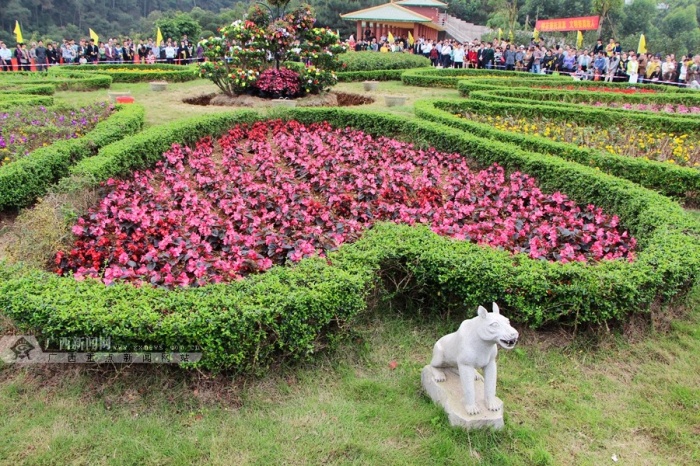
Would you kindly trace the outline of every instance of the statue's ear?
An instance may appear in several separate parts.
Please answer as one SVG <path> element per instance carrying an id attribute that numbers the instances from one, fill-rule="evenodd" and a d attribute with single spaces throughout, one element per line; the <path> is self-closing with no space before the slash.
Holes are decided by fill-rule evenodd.
<path id="1" fill-rule="evenodd" d="M 498 305 L 494 302 L 493 303 L 493 313 L 498 314 L 500 314 L 500 310 Z"/>
<path id="2" fill-rule="evenodd" d="M 478 316 L 486 319 L 488 312 L 483 306 L 479 306 L 478 309 Z"/>

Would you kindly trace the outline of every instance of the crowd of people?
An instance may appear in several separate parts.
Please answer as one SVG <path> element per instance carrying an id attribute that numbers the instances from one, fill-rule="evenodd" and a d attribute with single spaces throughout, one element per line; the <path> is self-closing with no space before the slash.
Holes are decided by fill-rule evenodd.
<path id="1" fill-rule="evenodd" d="M 669 54 L 662 60 L 661 54 L 639 53 L 633 50 L 623 51 L 620 43 L 611 38 L 606 46 L 600 39 L 592 49 L 577 48 L 562 44 L 547 45 L 542 37 L 538 41 L 533 38 L 527 46 L 514 44 L 507 40 L 495 40 L 491 42 L 476 40 L 464 43 L 449 39 L 438 41 L 419 38 L 411 45 L 406 37 L 398 37 L 391 43 L 386 36 L 374 37 L 370 31 L 358 42 L 351 36 L 348 42 L 351 49 L 357 51 L 396 52 L 409 52 L 422 55 L 430 59 L 432 66 L 440 68 L 474 68 L 517 71 L 546 74 L 570 74 L 574 79 L 638 83 L 662 83 L 698 87 L 700 80 L 700 55 L 689 54 L 677 59 L 674 54 Z"/>
<path id="2" fill-rule="evenodd" d="M 17 43 L 14 49 L 9 49 L 5 43 L 0 40 L 0 66 L 3 71 L 13 71 L 12 59 L 15 59 L 17 71 L 30 71 L 33 66 L 36 71 L 44 71 L 50 66 L 58 65 L 107 63 L 111 64 L 130 63 L 152 64 L 157 62 L 186 65 L 195 60 L 204 61 L 204 50 L 202 46 L 188 39 L 187 35 L 183 35 L 180 41 L 169 38 L 156 45 L 153 39 L 134 41 L 128 38 L 122 40 L 111 38 L 106 42 L 97 42 L 93 39 L 82 39 L 77 42 L 71 39 L 64 39 L 60 45 L 49 42 L 45 44 L 41 40 L 32 43 L 29 47 L 24 43 Z"/>
<path id="3" fill-rule="evenodd" d="M 700 55 L 685 55 L 679 59 L 672 53 L 663 58 L 660 54 L 638 53 L 633 50 L 623 51 L 620 43 L 612 39 L 605 46 L 600 39 L 592 49 L 575 48 L 564 44 L 546 44 L 544 39 L 533 40 L 527 45 L 517 45 L 506 40 L 460 42 L 450 39 L 436 41 L 420 37 L 411 44 L 406 37 L 399 37 L 391 41 L 385 36 L 377 38 L 367 29 L 362 39 L 357 41 L 351 36 L 346 42 L 351 51 L 405 52 L 423 55 L 430 60 L 432 66 L 442 68 L 474 68 L 519 71 L 546 74 L 570 74 L 574 79 L 638 83 L 664 83 L 700 88 Z M 29 46 L 19 42 L 13 51 L 0 41 L 0 66 L 3 71 L 13 70 L 12 58 L 16 63 L 16 69 L 44 71 L 50 66 L 62 64 L 127 63 L 151 64 L 155 63 L 188 64 L 194 61 L 204 61 L 204 50 L 200 42 L 196 44 L 185 35 L 179 41 L 169 38 L 157 44 L 153 39 L 134 41 L 128 38 L 121 40 L 112 37 L 106 42 L 84 39 L 77 41 L 65 38 L 61 44 L 34 42 Z"/>

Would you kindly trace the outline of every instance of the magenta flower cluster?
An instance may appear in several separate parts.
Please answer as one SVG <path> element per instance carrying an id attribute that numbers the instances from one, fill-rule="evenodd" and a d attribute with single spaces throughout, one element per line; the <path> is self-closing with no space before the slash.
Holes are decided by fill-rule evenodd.
<path id="1" fill-rule="evenodd" d="M 220 140 L 203 139 L 192 149 L 174 144 L 154 170 L 136 173 L 130 180 L 108 182 L 111 191 L 97 207 L 72 228 L 76 238 L 73 250 L 56 253 L 57 273 L 75 272 L 75 278 L 100 277 L 107 284 L 117 280 L 168 287 L 203 285 L 207 283 L 228 281 L 317 254 L 322 255 L 358 238 L 363 231 L 379 221 L 430 225 L 437 234 L 525 254 L 532 258 L 553 261 L 593 261 L 621 258 L 632 260 L 636 241 L 618 227 L 618 219 L 591 205 L 582 209 L 561 193 L 545 194 L 537 187 L 533 178 L 517 172 L 507 176 L 499 165 L 473 173 L 461 155 L 443 153 L 383 137 L 375 138 L 354 129 L 332 129 L 327 123 L 306 125 L 278 120 L 234 127 Z"/>
<path id="2" fill-rule="evenodd" d="M 261 92 L 264 96 L 276 98 L 284 97 L 291 98 L 299 96 L 301 93 L 300 77 L 298 73 L 292 70 L 284 68 L 277 69 L 271 68 L 260 73 L 255 85 Z"/>

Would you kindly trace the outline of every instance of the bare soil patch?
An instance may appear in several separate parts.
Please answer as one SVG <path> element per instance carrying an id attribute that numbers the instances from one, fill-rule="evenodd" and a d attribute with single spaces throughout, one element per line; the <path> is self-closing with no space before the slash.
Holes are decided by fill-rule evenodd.
<path id="1" fill-rule="evenodd" d="M 266 99 L 258 97 L 245 95 L 232 97 L 216 93 L 210 93 L 186 98 L 182 100 L 185 104 L 203 106 L 225 106 L 255 108 L 268 107 L 275 105 L 279 100 L 271 99 Z M 311 95 L 301 98 L 292 100 L 297 106 L 308 107 L 318 107 L 353 106 L 369 104 L 374 102 L 374 98 L 358 94 L 339 92 L 331 92 L 318 95 Z"/>

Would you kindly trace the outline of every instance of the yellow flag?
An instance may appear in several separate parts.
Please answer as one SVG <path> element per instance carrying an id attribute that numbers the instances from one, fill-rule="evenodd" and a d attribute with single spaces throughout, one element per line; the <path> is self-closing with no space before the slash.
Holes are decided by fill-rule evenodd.
<path id="1" fill-rule="evenodd" d="M 408 44 L 411 46 L 413 46 L 415 42 L 414 37 L 413 38 L 412 34 L 410 30 L 408 33 Z"/>
<path id="2" fill-rule="evenodd" d="M 163 37 L 160 29 L 158 26 L 156 36 L 156 46 L 160 47 L 161 42 L 163 42 Z"/>
<path id="3" fill-rule="evenodd" d="M 538 41 L 539 39 L 539 31 L 535 28 L 533 31 L 533 37 L 535 41 Z"/>
<path id="4" fill-rule="evenodd" d="M 514 41 L 514 34 L 513 30 L 510 30 L 509 33 L 509 40 L 512 44 Z"/>
<path id="5" fill-rule="evenodd" d="M 18 21 L 16 21 L 16 23 L 15 27 L 13 31 L 15 33 L 16 37 L 16 42 L 19 43 L 24 43 L 24 42 L 21 31 L 20 26 Z"/>
<path id="6" fill-rule="evenodd" d="M 389 31 L 387 39 L 390 44 L 393 44 L 395 41 L 393 34 L 390 32 Z"/>
<path id="7" fill-rule="evenodd" d="M 646 41 L 645 38 L 644 34 L 641 34 L 638 46 L 638 53 L 642 54 L 643 53 L 647 53 Z"/>
<path id="8" fill-rule="evenodd" d="M 583 44 L 583 35 L 581 31 L 578 31 L 577 34 L 577 40 L 576 45 L 577 49 L 581 49 Z"/>
<path id="9" fill-rule="evenodd" d="M 90 27 L 89 29 L 89 34 L 91 39 L 93 39 L 97 44 L 99 41 L 99 37 Z"/>
<path id="10" fill-rule="evenodd" d="M 503 32 L 501 28 L 499 28 L 498 31 L 498 40 L 501 40 L 502 38 Z"/>

